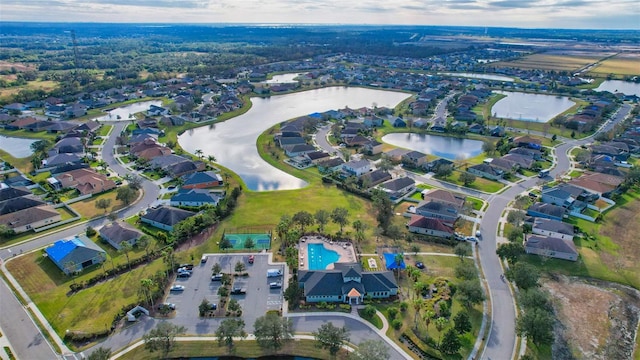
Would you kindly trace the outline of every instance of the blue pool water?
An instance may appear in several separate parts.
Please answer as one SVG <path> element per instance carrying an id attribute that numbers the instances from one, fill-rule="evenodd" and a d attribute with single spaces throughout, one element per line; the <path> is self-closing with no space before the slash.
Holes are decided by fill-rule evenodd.
<path id="1" fill-rule="evenodd" d="M 324 270 L 329 265 L 337 261 L 340 257 L 336 251 L 332 250 L 326 249 L 322 243 L 317 243 L 315 244 L 308 244 L 308 252 L 307 250 L 308 257 L 307 261 L 309 270 Z"/>

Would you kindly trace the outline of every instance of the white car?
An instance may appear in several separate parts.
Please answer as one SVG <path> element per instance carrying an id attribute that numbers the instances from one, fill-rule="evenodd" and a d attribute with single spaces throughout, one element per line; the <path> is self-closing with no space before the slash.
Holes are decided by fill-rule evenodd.
<path id="1" fill-rule="evenodd" d="M 280 288 L 282 287 L 282 283 L 280 282 L 272 282 L 269 284 L 270 288 L 275 289 Z"/>
<path id="2" fill-rule="evenodd" d="M 186 288 L 182 285 L 174 284 L 176 285 L 173 285 L 170 289 L 170 291 L 176 291 L 176 292 L 180 291 L 184 291 L 185 289 Z"/>

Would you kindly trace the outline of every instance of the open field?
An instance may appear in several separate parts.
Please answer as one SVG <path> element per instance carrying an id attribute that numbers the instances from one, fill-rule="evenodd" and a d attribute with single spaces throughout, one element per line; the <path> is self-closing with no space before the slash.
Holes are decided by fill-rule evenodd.
<path id="1" fill-rule="evenodd" d="M 559 70 L 557 71 L 575 71 L 592 63 L 599 61 L 603 57 L 597 56 L 589 56 L 585 54 L 579 55 L 563 55 L 540 53 L 525 56 L 516 60 L 508 62 L 501 62 L 491 65 L 494 66 L 503 66 L 524 69 Z"/>
<path id="2" fill-rule="evenodd" d="M 163 270 L 164 266 L 161 259 L 140 267 L 116 278 L 99 284 L 71 295 L 67 295 L 73 282 L 85 281 L 102 271 L 100 267 L 95 267 L 74 279 L 69 278 L 47 258 L 42 256 L 42 252 L 37 251 L 7 262 L 6 266 L 23 288 L 49 321 L 58 335 L 64 336 L 65 330 L 93 332 L 101 331 L 110 327 L 114 317 L 123 306 L 137 302 L 139 297 L 137 292 L 138 286 L 131 286 L 139 283 L 141 279 L 150 277 L 158 271 Z M 125 263 L 124 256 L 121 255 L 115 263 Z M 108 258 L 105 266 L 112 266 Z"/>
<path id="3" fill-rule="evenodd" d="M 640 75 L 640 54 L 626 54 L 622 55 L 620 54 L 616 56 L 605 60 L 589 71 L 589 75 L 600 76 L 612 74 L 625 76 L 626 75 Z"/>
<path id="4" fill-rule="evenodd" d="M 36 90 L 40 89 L 49 92 L 53 90 L 59 86 L 58 82 L 52 81 L 34 80 L 36 81 L 29 81 L 26 85 L 0 89 L 0 99 L 4 99 L 16 94 L 22 90 Z"/>
<path id="5" fill-rule="evenodd" d="M 83 218 L 88 219 L 105 214 L 105 210 L 96 208 L 95 204 L 97 200 L 102 198 L 111 199 L 111 206 L 106 210 L 106 214 L 107 213 L 120 209 L 125 206 L 120 200 L 116 200 L 117 192 L 115 189 L 108 192 L 99 195 L 68 205 L 80 214 Z"/>

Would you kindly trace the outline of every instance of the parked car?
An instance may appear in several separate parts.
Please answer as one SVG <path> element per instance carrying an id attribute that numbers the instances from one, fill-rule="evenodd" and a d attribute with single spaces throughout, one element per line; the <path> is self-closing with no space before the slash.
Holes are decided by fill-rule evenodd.
<path id="1" fill-rule="evenodd" d="M 182 272 L 178 272 L 177 274 L 177 278 L 189 278 L 192 274 L 192 273 L 188 271 L 184 271 Z"/>
<path id="2" fill-rule="evenodd" d="M 476 242 L 477 240 L 477 238 L 472 236 L 469 236 L 464 239 L 471 242 Z"/>
<path id="3" fill-rule="evenodd" d="M 215 303 L 209 303 L 209 310 L 217 310 L 217 304 Z"/>
<path id="4" fill-rule="evenodd" d="M 174 284 L 170 289 L 170 291 L 177 292 L 184 291 L 185 289 L 186 288 L 182 285 Z"/>
<path id="5" fill-rule="evenodd" d="M 282 276 L 282 271 L 279 269 L 269 269 L 267 272 L 267 277 L 277 277 Z"/>
<path id="6" fill-rule="evenodd" d="M 269 285 L 269 287 L 273 289 L 277 289 L 282 287 L 282 282 L 271 282 Z"/>
<path id="7" fill-rule="evenodd" d="M 223 277 L 223 274 L 221 273 L 217 274 L 216 274 L 211 277 L 211 281 L 221 281 Z"/>
<path id="8" fill-rule="evenodd" d="M 251 264 L 253 264 L 255 260 L 255 256 L 254 255 L 250 255 L 248 259 L 248 263 Z"/>
<path id="9" fill-rule="evenodd" d="M 164 308 L 168 308 L 172 310 L 174 310 L 176 309 L 176 305 L 173 303 L 163 303 L 158 305 L 158 309 L 160 310 Z"/>
<path id="10" fill-rule="evenodd" d="M 193 270 L 194 266 L 195 265 L 187 263 L 185 264 L 181 264 L 177 266 L 177 269 L 184 268 L 187 270 Z"/>
<path id="11" fill-rule="evenodd" d="M 246 294 L 246 288 L 238 287 L 234 287 L 231 292 L 231 294 L 237 295 L 241 295 Z"/>
<path id="12" fill-rule="evenodd" d="M 416 262 L 415 267 L 416 265 L 416 268 L 420 269 L 424 269 L 425 267 L 425 265 L 421 262 Z"/>
<path id="13" fill-rule="evenodd" d="M 203 264 L 207 262 L 208 256 L 204 255 L 201 258 L 201 264 Z"/>

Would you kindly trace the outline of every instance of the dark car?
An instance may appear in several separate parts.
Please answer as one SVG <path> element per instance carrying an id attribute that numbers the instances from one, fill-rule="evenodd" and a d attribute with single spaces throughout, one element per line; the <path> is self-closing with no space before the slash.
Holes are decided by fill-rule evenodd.
<path id="1" fill-rule="evenodd" d="M 425 267 L 425 265 L 421 262 L 416 262 L 415 267 L 416 265 L 416 268 L 420 269 L 424 269 Z"/>
<path id="2" fill-rule="evenodd" d="M 182 271 L 184 272 L 178 272 L 177 277 L 180 278 L 188 278 L 192 275 L 191 272 L 187 271 Z"/>
<path id="3" fill-rule="evenodd" d="M 241 287 L 234 287 L 231 292 L 231 294 L 238 295 L 246 294 L 246 289 Z"/>

